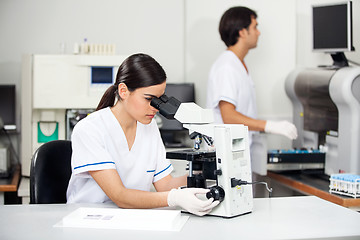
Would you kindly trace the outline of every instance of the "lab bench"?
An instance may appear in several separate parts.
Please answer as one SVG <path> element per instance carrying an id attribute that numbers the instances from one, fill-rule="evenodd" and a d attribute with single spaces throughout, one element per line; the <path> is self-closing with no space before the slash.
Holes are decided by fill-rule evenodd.
<path id="1" fill-rule="evenodd" d="M 8 178 L 6 178 L 0 179 L 0 205 L 5 203 L 5 194 L 8 193 L 12 193 L 16 194 L 16 193 L 18 190 L 18 188 L 20 180 L 20 165 L 17 165 L 14 169 L 10 177 Z"/>
<path id="2" fill-rule="evenodd" d="M 260 198 L 254 199 L 254 207 L 251 213 L 227 219 L 219 217 L 209 216 L 200 217 L 184 213 L 183 214 L 190 217 L 183 227 L 179 232 L 163 231 L 143 231 L 110 229 L 74 228 L 67 228 L 53 227 L 64 217 L 81 207 L 110 207 L 118 209 L 115 205 L 97 204 L 50 204 L 28 205 L 10 205 L 0 206 L 0 239 L 50 239 L 54 240 L 71 239 L 159 239 L 171 239 L 175 240 L 194 239 L 299 239 L 359 239 L 360 231 L 358 224 L 360 220 L 360 215 L 356 212 L 324 200 L 314 196 L 303 196 L 299 197 L 271 198 Z"/>
<path id="3" fill-rule="evenodd" d="M 330 182 L 328 176 L 321 173 L 316 172 L 298 171 L 289 171 L 281 172 L 267 171 L 267 178 L 271 180 L 275 181 L 288 188 L 299 193 L 300 194 L 317 196 L 318 197 L 336 204 L 358 211 L 360 210 L 360 199 L 336 194 L 329 193 L 329 186 Z"/>

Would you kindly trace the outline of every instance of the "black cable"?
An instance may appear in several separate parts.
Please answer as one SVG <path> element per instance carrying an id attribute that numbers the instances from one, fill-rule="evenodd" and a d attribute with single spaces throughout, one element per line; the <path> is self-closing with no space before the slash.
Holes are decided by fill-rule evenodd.
<path id="1" fill-rule="evenodd" d="M 259 184 L 264 184 L 266 188 L 269 193 L 269 199 L 271 196 L 271 194 L 273 190 L 271 189 L 273 188 L 269 188 L 267 183 L 265 182 L 257 181 L 253 182 L 249 182 L 239 179 L 232 178 L 231 181 L 231 187 L 234 187 L 244 185 L 248 185 L 252 184 L 250 185 Z"/>
<path id="2" fill-rule="evenodd" d="M 266 188 L 266 189 L 269 193 L 269 198 L 271 198 L 271 196 L 273 189 L 268 187 L 268 184 L 265 182 L 256 181 L 254 182 L 250 182 L 246 184 L 264 184 Z"/>

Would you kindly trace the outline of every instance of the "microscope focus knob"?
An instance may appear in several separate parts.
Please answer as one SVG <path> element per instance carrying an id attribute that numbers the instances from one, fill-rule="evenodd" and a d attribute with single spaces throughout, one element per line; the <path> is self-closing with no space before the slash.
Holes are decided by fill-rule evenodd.
<path id="1" fill-rule="evenodd" d="M 209 192 L 206 195 L 206 196 L 208 199 L 213 198 L 215 202 L 217 200 L 221 202 L 223 201 L 225 196 L 225 192 L 223 188 L 219 186 L 213 186 L 215 187 L 211 187 Z"/>

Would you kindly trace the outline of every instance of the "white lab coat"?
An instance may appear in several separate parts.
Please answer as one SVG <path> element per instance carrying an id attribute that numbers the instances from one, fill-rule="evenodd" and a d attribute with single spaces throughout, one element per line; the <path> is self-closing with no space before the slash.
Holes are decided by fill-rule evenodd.
<path id="1" fill-rule="evenodd" d="M 226 50 L 217 58 L 210 71 L 207 92 L 207 108 L 210 108 L 214 110 L 214 118 L 216 123 L 223 123 L 219 106 L 219 101 L 225 101 L 231 103 L 236 107 L 236 111 L 242 113 L 242 114 L 252 118 L 257 118 L 255 87 L 253 80 L 237 56 L 232 51 Z M 249 132 L 249 142 L 251 146 L 253 131 Z"/>
<path id="2" fill-rule="evenodd" d="M 116 169 L 123 183 L 126 188 L 150 191 L 152 183 L 157 181 L 170 174 L 173 168 L 166 156 L 165 150 L 156 122 L 154 121 L 147 125 L 137 122 L 137 129 L 135 141 L 129 152 L 127 141 L 124 133 L 119 123 L 109 108 L 105 108 L 91 114 L 82 120 L 75 126 L 72 136 L 72 146 L 73 150 L 72 159 L 72 173 L 67 192 L 67 203 L 82 203 L 86 202 L 99 203 L 110 201 L 110 200 L 87 171 L 93 170 Z"/>

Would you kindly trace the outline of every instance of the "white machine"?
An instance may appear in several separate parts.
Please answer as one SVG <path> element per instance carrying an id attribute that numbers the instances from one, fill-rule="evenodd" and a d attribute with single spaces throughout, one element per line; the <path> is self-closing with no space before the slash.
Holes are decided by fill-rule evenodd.
<path id="1" fill-rule="evenodd" d="M 298 130 L 298 137 L 293 143 L 293 148 L 318 148 L 323 146 L 326 152 L 325 159 L 325 173 L 329 175 L 343 172 L 356 174 L 360 174 L 360 67 L 344 67 L 338 68 L 330 67 L 328 68 L 300 69 L 296 69 L 289 74 L 286 80 L 285 86 L 286 92 L 293 104 L 293 121 Z"/>
<path id="2" fill-rule="evenodd" d="M 8 147 L 2 146 L 0 144 L 0 177 L 7 177 L 11 174 L 9 173 L 10 169 L 10 163 L 11 165 L 10 158 L 10 151 Z"/>
<path id="3" fill-rule="evenodd" d="M 152 106 L 158 109 L 163 116 L 170 119 L 176 119 L 182 123 L 185 128 L 189 129 L 190 138 L 195 139 L 194 149 L 170 152 L 167 153 L 167 158 L 172 159 L 188 160 L 189 172 L 187 183 L 187 187 L 194 187 L 209 188 L 210 192 L 207 194 L 207 198 L 213 198 L 222 202 L 218 206 L 211 211 L 210 215 L 219 216 L 228 218 L 252 212 L 253 206 L 253 195 L 251 183 L 252 179 L 248 135 L 248 129 L 245 125 L 225 124 L 212 124 L 213 120 L 213 114 L 211 109 L 203 109 L 194 103 L 181 103 L 173 97 L 169 98 L 165 95 L 158 98 L 154 98 L 151 103 Z M 202 140 L 207 143 L 208 147 L 203 147 Z"/>
<path id="4" fill-rule="evenodd" d="M 101 97 L 107 88 L 114 83 L 117 70 L 120 65 L 127 56 L 117 55 L 63 55 L 24 55 L 22 63 L 21 104 L 21 150 L 22 172 L 23 176 L 29 176 L 31 158 L 36 149 L 46 142 L 59 139 L 69 139 L 70 126 L 78 116 L 86 112 L 90 112 L 97 107 Z"/>

